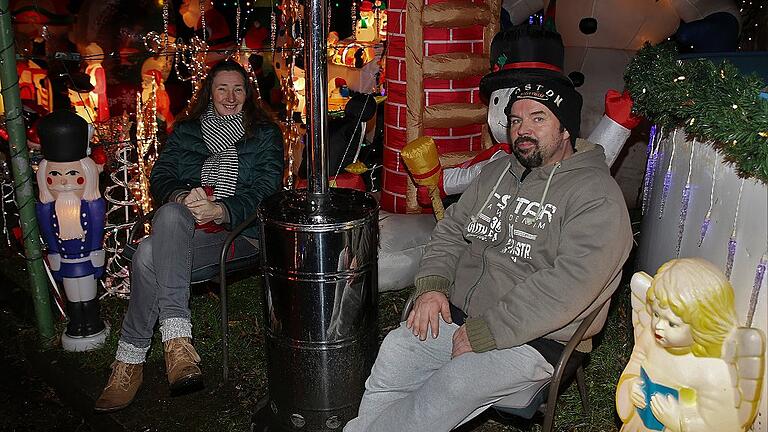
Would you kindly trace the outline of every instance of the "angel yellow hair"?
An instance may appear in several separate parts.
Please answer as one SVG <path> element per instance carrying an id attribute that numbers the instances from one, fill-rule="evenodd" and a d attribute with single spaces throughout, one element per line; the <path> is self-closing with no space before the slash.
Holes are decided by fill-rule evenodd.
<path id="1" fill-rule="evenodd" d="M 683 258 L 669 261 L 660 267 L 646 295 L 648 305 L 656 302 L 663 307 L 669 308 L 687 324 L 689 325 L 694 343 L 691 349 L 692 354 L 698 357 L 720 357 L 723 343 L 733 329 L 738 326 L 735 310 L 733 289 L 721 271 L 707 261 L 697 258 Z"/>

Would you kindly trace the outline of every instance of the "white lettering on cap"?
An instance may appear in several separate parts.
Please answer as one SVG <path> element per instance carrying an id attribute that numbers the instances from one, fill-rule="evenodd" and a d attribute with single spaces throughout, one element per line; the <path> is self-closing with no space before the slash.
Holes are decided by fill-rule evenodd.
<path id="1" fill-rule="evenodd" d="M 535 85 L 530 84 L 526 84 L 521 87 L 517 86 L 509 88 L 511 96 L 516 96 L 520 99 L 531 99 L 545 101 L 552 101 L 558 108 L 564 99 L 552 89 L 545 89 L 543 85 L 539 84 Z"/>

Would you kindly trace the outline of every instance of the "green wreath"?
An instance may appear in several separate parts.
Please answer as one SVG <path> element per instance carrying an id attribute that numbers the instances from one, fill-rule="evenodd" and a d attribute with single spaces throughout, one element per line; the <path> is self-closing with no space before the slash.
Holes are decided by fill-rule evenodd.
<path id="1" fill-rule="evenodd" d="M 727 161 L 734 163 L 740 176 L 757 179 L 768 185 L 768 100 L 759 96 L 766 84 L 755 74 L 744 77 L 734 65 L 724 61 L 718 65 L 709 60 L 703 59 L 684 61 L 678 60 L 677 50 L 671 42 L 654 46 L 647 44 L 636 55 L 626 69 L 624 79 L 634 101 L 633 111 L 644 116 L 652 122 L 665 128 L 682 127 L 688 135 L 702 141 L 711 141 Z"/>

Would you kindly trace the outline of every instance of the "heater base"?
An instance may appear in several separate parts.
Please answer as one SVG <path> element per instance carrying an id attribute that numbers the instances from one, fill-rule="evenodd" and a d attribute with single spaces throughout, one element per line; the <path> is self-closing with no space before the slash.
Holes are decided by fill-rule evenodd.
<path id="1" fill-rule="evenodd" d="M 280 427 L 279 426 L 269 405 L 269 396 L 264 396 L 256 405 L 256 411 L 251 418 L 251 432 L 288 432 L 287 430 Z"/>

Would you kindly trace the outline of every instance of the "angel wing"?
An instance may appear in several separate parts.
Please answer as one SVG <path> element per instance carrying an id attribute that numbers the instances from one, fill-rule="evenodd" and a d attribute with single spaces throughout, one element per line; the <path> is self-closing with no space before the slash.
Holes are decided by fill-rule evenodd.
<path id="1" fill-rule="evenodd" d="M 642 340 L 644 334 L 648 335 L 647 331 L 651 325 L 651 315 L 646 300 L 646 294 L 651 285 L 653 278 L 645 272 L 638 272 L 633 275 L 630 283 L 631 293 L 632 321 L 634 329 L 634 336 L 636 344 Z"/>
<path id="2" fill-rule="evenodd" d="M 765 358 L 765 338 L 763 332 L 759 329 L 744 327 L 738 327 L 731 332 L 723 347 L 723 360 L 727 362 L 730 370 L 732 384 L 736 389 L 735 407 L 738 412 L 739 420 L 742 426 L 742 430 L 748 430 L 754 421 L 756 416 L 763 383 Z"/>
<path id="3" fill-rule="evenodd" d="M 637 419 L 634 405 L 631 400 L 632 383 L 640 376 L 641 364 L 645 361 L 648 351 L 654 342 L 653 337 L 650 333 L 651 321 L 651 316 L 646 304 L 646 293 L 651 285 L 652 277 L 642 271 L 633 275 L 630 285 L 631 291 L 632 323 L 633 321 L 635 343 L 629 361 L 625 367 L 619 380 L 616 393 L 616 408 L 617 412 L 624 423 L 623 431 L 645 430 L 642 426 L 642 422 Z"/>

